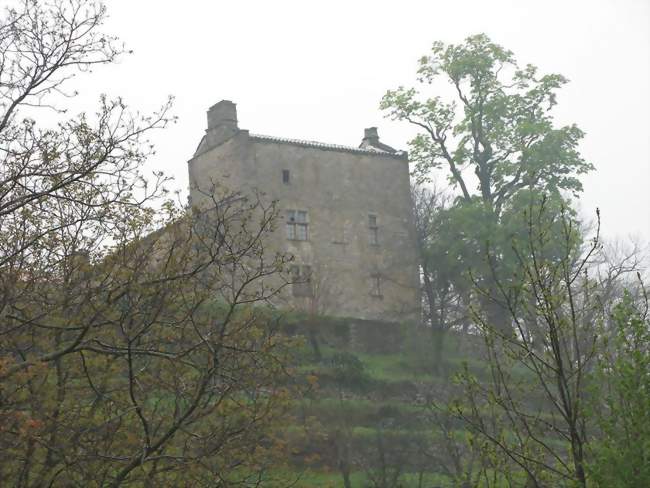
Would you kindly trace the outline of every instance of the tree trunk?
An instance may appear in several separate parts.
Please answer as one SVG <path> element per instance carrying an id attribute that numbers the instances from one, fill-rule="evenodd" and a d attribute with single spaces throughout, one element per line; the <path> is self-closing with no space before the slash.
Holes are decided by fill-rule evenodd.
<path id="1" fill-rule="evenodd" d="M 483 311 L 485 320 L 487 325 L 503 335 L 511 335 L 513 331 L 511 315 L 508 309 L 499 302 L 500 292 L 493 284 L 488 290 L 489 296 L 482 296 L 481 301 L 481 307 Z"/>
<path id="2" fill-rule="evenodd" d="M 338 459 L 338 467 L 343 479 L 343 484 L 344 488 L 352 488 L 350 477 L 349 447 L 348 444 L 347 433 L 343 433 L 339 438 L 337 443 Z"/>
<path id="3" fill-rule="evenodd" d="M 322 352 L 321 352 L 317 334 L 317 322 L 314 317 L 310 317 L 308 324 L 308 339 L 313 351 L 315 361 L 321 361 L 322 357 Z"/>
<path id="4" fill-rule="evenodd" d="M 437 326 L 432 326 L 432 338 L 433 356 L 433 360 L 432 364 L 434 373 L 440 375 L 442 372 L 444 349 L 445 330 L 441 327 Z"/>

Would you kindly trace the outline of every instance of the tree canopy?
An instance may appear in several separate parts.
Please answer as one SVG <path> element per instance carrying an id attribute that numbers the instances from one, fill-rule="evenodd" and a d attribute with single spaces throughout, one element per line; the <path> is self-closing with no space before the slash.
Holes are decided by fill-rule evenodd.
<path id="1" fill-rule="evenodd" d="M 584 134 L 575 124 L 556 128 L 550 111 L 556 103 L 557 92 L 567 81 L 563 76 L 555 74 L 540 75 L 536 67 L 529 64 L 522 68 L 516 61 L 513 53 L 493 42 L 484 33 L 467 38 L 461 45 L 434 43 L 430 54 L 421 58 L 419 63 L 418 78 L 423 85 L 432 85 L 439 80 L 445 80 L 454 88 L 455 100 L 446 102 L 440 95 L 422 99 L 419 89 L 401 87 L 387 92 L 381 102 L 381 107 L 392 119 L 406 121 L 422 130 L 410 143 L 410 158 L 415 164 L 415 173 L 421 181 L 429 177 L 431 168 L 447 167 L 450 183 L 458 189 L 462 199 L 469 202 L 475 195 L 498 215 L 513 196 L 524 188 L 550 193 L 563 191 L 576 194 L 583 189 L 578 177 L 594 168 L 583 160 L 578 151 L 578 144 Z M 474 192 L 468 170 L 476 177 L 477 185 Z"/>

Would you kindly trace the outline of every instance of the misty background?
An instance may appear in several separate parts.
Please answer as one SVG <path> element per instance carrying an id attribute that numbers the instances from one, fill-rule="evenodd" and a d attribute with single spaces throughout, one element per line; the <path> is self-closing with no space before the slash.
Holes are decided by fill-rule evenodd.
<path id="1" fill-rule="evenodd" d="M 358 146 L 365 127 L 378 126 L 382 141 L 403 150 L 414 133 L 409 126 L 385 119 L 377 105 L 387 89 L 415 84 L 418 57 L 426 54 L 434 40 L 457 44 L 469 35 L 484 32 L 495 42 L 513 51 L 519 64 L 536 64 L 542 73 L 553 72 L 565 75 L 571 82 L 560 91 L 555 112 L 557 124 L 575 123 L 587 133 L 581 145 L 582 156 L 596 166 L 596 171 L 582 178 L 585 190 L 578 204 L 583 218 L 591 219 L 600 207 L 604 236 L 650 240 L 650 96 L 650 4 L 647 0 L 547 1 L 347 1 L 187 1 L 108 0 L 109 20 L 103 31 L 116 34 L 134 53 L 114 65 L 97 68 L 96 76 L 78 77 L 79 97 L 66 101 L 73 111 L 95 106 L 100 93 L 123 97 L 132 108 L 145 112 L 157 109 L 170 94 L 175 96 L 174 112 L 179 122 L 151 138 L 158 151 L 148 165 L 175 177 L 175 187 L 187 195 L 187 163 L 206 128 L 206 109 L 223 98 L 238 103 L 239 126 L 256 133 Z"/>

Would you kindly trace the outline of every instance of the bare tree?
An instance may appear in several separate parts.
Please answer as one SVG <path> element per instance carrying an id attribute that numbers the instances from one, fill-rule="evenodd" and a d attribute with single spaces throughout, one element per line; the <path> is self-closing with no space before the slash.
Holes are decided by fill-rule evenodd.
<path id="1" fill-rule="evenodd" d="M 449 477 L 458 488 L 470 488 L 478 485 L 482 469 L 489 466 L 480 466 L 486 461 L 480 455 L 480 450 L 472 441 L 468 442 L 467 436 L 459 430 L 459 423 L 453 411 L 453 402 L 450 406 L 446 403 L 458 393 L 453 390 L 451 383 L 447 383 L 441 389 L 440 385 L 426 393 L 427 399 L 424 405 L 422 419 L 435 433 L 435 437 L 424 445 L 421 450 L 421 454 L 428 466 L 435 466 L 438 471 Z"/>
<path id="2" fill-rule="evenodd" d="M 597 283 L 601 301 L 607 310 L 607 323 L 612 314 L 612 309 L 623 297 L 627 293 L 640 304 L 644 301 L 644 296 L 642 283 L 647 280 L 642 278 L 648 271 L 648 253 L 641 241 L 632 239 L 627 241 L 619 240 L 603 241 L 603 245 L 595 259 L 595 265 L 590 277 Z M 638 279 L 639 274 L 642 279 Z"/>
<path id="3" fill-rule="evenodd" d="M 279 416 L 286 401 L 284 340 L 274 333 L 273 318 L 261 307 L 282 285 L 270 286 L 268 278 L 284 271 L 288 257 L 265 250 L 266 237 L 272 232 L 277 209 L 253 195 L 221 194 L 191 213 L 167 197 L 164 174 L 145 179 L 141 169 L 150 151 L 146 134 L 169 123 L 169 102 L 154 116 L 133 117 L 122 100 L 101 99 L 95 118 L 83 114 L 59 123 L 55 129 L 42 128 L 34 119 L 21 119 L 24 110 L 55 110 L 71 76 L 94 64 L 109 63 L 123 52 L 115 39 L 99 31 L 106 15 L 104 6 L 84 0 L 23 1 L 16 10 L 6 11 L 0 27 L 0 479 L 13 486 L 98 486 L 190 484 L 196 486 L 235 483 L 257 486 L 266 461 L 281 452 L 267 429 Z"/>

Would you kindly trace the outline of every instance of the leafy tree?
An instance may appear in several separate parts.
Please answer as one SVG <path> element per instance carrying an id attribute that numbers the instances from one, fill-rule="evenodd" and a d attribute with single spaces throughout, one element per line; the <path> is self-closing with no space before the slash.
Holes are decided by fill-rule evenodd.
<path id="1" fill-rule="evenodd" d="M 482 451 L 485 466 L 492 465 L 495 477 L 486 471 L 484 480 L 492 479 L 488 486 L 498 486 L 506 480 L 510 485 L 542 486 L 587 486 L 588 417 L 585 410 L 588 395 L 585 387 L 594 365 L 597 349 L 594 339 L 596 332 L 594 319 L 603 318 L 603 310 L 593 282 L 584 276 L 600 247 L 598 236 L 589 242 L 584 254 L 576 256 L 576 235 L 580 230 L 566 213 L 557 214 L 541 202 L 537 208 L 533 207 L 527 212 L 529 237 L 522 241 L 513 238 L 513 249 L 519 261 L 521 277 L 518 287 L 500 287 L 502 301 L 506 306 L 516 334 L 502 332 L 490 323 L 485 313 L 477 310 L 474 317 L 485 341 L 489 374 L 483 383 L 466 370 L 458 377 L 465 390 L 465 399 L 454 404 L 457 415 L 466 422 Z M 532 317 L 537 323 L 532 335 L 527 320 Z M 479 288 L 478 292 L 487 294 L 491 291 Z"/>
<path id="2" fill-rule="evenodd" d="M 480 203 L 459 201 L 452 205 L 442 199 L 439 193 L 422 188 L 414 188 L 416 232 L 418 238 L 423 292 L 426 304 L 425 315 L 431 328 L 433 343 L 432 357 L 435 369 L 439 370 L 442 360 L 444 338 L 447 331 L 456 328 L 468 332 L 471 325 L 471 305 L 479 301 L 495 325 L 494 316 L 502 316 L 502 321 L 509 322 L 508 305 L 502 297 L 503 291 L 521 288 L 522 274 L 520 261 L 522 256 L 518 255 L 513 245 L 523 248 L 534 244 L 546 259 L 560 259 L 563 253 L 561 240 L 546 239 L 543 251 L 540 244 L 528 242 L 533 236 L 528 230 L 527 214 L 540 211 L 541 199 L 533 192 L 522 190 L 505 207 L 499 220 Z M 565 202 L 560 196 L 543 197 L 543 213 L 546 226 L 551 216 L 558 217 L 562 212 L 567 219 L 572 219 L 572 225 L 578 226 L 573 212 L 565 207 Z M 529 334 L 535 334 L 536 324 L 533 316 L 525 318 Z M 581 234 L 578 230 L 572 237 L 572 245 L 576 253 L 581 243 Z M 557 219 L 548 229 L 560 236 L 562 230 Z M 490 293 L 476 294 L 476 285 Z"/>
<path id="3" fill-rule="evenodd" d="M 648 319 L 647 297 L 642 300 L 640 309 L 634 302 L 630 294 L 626 293 L 621 301 L 615 306 L 612 316 L 612 321 L 615 327 L 613 336 L 604 330 L 592 390 L 592 399 L 588 411 L 593 420 L 595 440 L 590 445 L 591 460 L 588 469 L 597 486 L 618 487 L 650 486 L 650 323 Z"/>
<path id="4" fill-rule="evenodd" d="M 500 297 L 515 328 L 515 334 L 495 328 L 481 308 L 474 308 L 474 318 L 485 343 L 487 374 L 479 379 L 466 368 L 457 378 L 465 393 L 450 408 L 470 431 L 472 444 L 481 454 L 484 486 L 520 486 L 535 487 L 558 486 L 642 486 L 646 476 L 648 432 L 641 424 L 645 421 L 648 404 L 645 381 L 649 375 L 648 352 L 650 344 L 646 317 L 627 294 L 615 307 L 603 300 L 618 301 L 609 291 L 625 282 L 624 270 L 630 261 L 626 258 L 620 263 L 610 263 L 613 271 L 603 271 L 598 227 L 593 238 L 583 242 L 582 231 L 568 212 L 553 208 L 553 201 L 544 199 L 525 213 L 527 235 L 515 234 L 511 236 L 512 249 L 519 266 L 516 272 L 516 286 L 503 286 L 497 281 Z M 619 283 L 601 280 L 603 276 L 618 276 Z M 477 293 L 491 293 L 478 282 Z"/>
<path id="5" fill-rule="evenodd" d="M 282 272 L 288 258 L 265 252 L 264 243 L 273 226 L 276 210 L 255 197 L 216 192 L 206 206 L 189 212 L 167 197 L 162 173 L 146 179 L 141 170 L 150 151 L 146 134 L 171 122 L 168 102 L 159 113 L 144 117 L 132 116 L 122 100 L 101 99 L 96 116 L 81 114 L 48 129 L 24 115 L 45 110 L 65 111 L 57 104 L 71 77 L 92 65 L 112 62 L 124 52 L 115 39 L 99 31 L 106 15 L 105 7 L 85 0 L 23 1 L 0 20 L 0 380 L 0 479 L 10 486 L 211 486 L 233 482 L 254 485 L 274 452 L 282 452 L 268 432 L 286 402 L 285 374 L 286 350 L 263 309 L 253 307 L 278 291 L 265 280 Z"/>
<path id="6" fill-rule="evenodd" d="M 467 325 L 466 306 L 469 289 L 469 280 L 465 281 L 458 278 L 464 270 L 464 265 L 453 252 L 455 239 L 448 239 L 450 229 L 448 221 L 450 201 L 444 193 L 435 188 L 431 189 L 416 186 L 411 189 L 413 200 L 413 211 L 422 279 L 422 288 L 425 305 L 424 312 L 425 321 L 430 327 L 432 343 L 432 368 L 440 374 L 443 360 L 445 334 L 451 329 L 460 325 Z"/>
<path id="7" fill-rule="evenodd" d="M 568 80 L 557 74 L 540 75 L 534 65 L 520 67 L 511 52 L 494 43 L 484 34 L 469 37 L 460 45 L 434 43 L 430 55 L 421 58 L 418 73 L 421 84 L 441 88 L 440 81 L 450 82 L 456 101 L 448 102 L 438 95 L 423 100 L 415 88 L 400 88 L 388 91 L 382 99 L 381 106 L 392 119 L 409 122 L 421 131 L 410 143 L 410 156 L 415 165 L 415 174 L 420 182 L 429 181 L 432 169 L 445 168 L 451 185 L 458 191 L 457 203 L 449 215 L 453 222 L 449 231 L 456 234 L 454 240 L 467 269 L 481 262 L 473 271 L 484 280 L 491 280 L 487 267 L 506 276 L 509 270 L 499 270 L 500 265 L 512 266 L 499 256 L 508 249 L 499 249 L 496 244 L 503 232 L 504 213 L 519 206 L 516 201 L 522 191 L 542 195 L 578 194 L 582 189 L 579 176 L 594 168 L 581 158 L 577 146 L 584 133 L 574 125 L 554 127 L 551 111 L 556 102 L 556 92 Z M 492 312 L 491 320 L 502 325 L 507 319 L 507 311 L 493 303 L 484 302 L 484 307 Z M 494 251 L 495 263 L 486 263 L 486 251 L 488 246 Z"/>
<path id="8" fill-rule="evenodd" d="M 394 119 L 407 121 L 424 131 L 411 142 L 411 158 L 416 164 L 416 174 L 425 179 L 432 168 L 447 166 L 451 183 L 459 188 L 463 199 L 468 202 L 475 194 L 498 215 L 505 204 L 521 189 L 532 188 L 547 193 L 562 190 L 578 193 L 583 188 L 577 176 L 594 168 L 578 154 L 577 145 L 584 134 L 574 125 L 557 128 L 553 126 L 550 110 L 556 103 L 556 91 L 568 80 L 557 74 L 539 75 L 537 68 L 531 65 L 520 68 L 511 52 L 492 42 L 483 34 L 467 38 L 464 44 L 446 46 L 439 41 L 433 44 L 431 55 L 420 58 L 419 80 L 430 85 L 440 77 L 452 83 L 458 101 L 449 103 L 436 96 L 419 102 L 417 90 L 402 87 L 387 92 L 380 105 Z M 471 169 L 478 180 L 477 193 L 472 191 L 466 175 L 466 169 Z"/>

